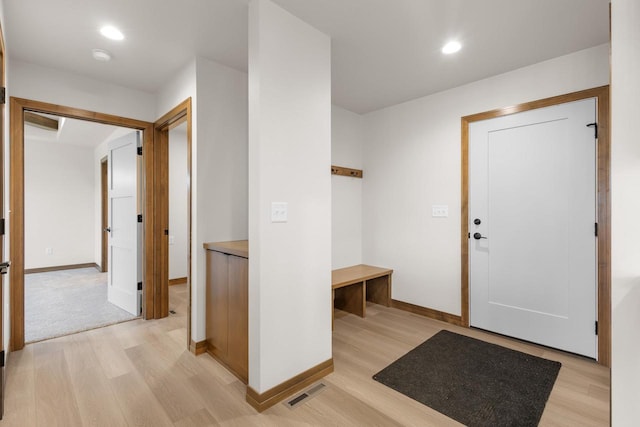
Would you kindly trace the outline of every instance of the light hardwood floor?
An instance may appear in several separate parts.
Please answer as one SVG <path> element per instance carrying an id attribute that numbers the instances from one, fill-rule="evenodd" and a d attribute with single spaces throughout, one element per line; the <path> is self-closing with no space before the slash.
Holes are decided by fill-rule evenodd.
<path id="1" fill-rule="evenodd" d="M 184 285 L 171 286 L 170 308 L 178 313 L 162 320 L 149 321 L 137 320 L 26 346 L 23 351 L 10 353 L 7 370 L 5 416 L 0 426 L 277 426 L 451 426 L 460 424 L 372 380 L 372 375 L 440 330 L 446 329 L 522 351 L 562 362 L 562 367 L 541 422 L 543 426 L 605 426 L 609 419 L 609 370 L 582 358 L 511 340 L 479 331 L 460 328 L 397 310 L 376 305 L 367 306 L 367 319 L 341 313 L 336 319 L 333 341 L 335 372 L 322 380 L 328 387 L 307 402 L 291 410 L 280 403 L 259 415 L 244 401 L 245 385 L 206 354 L 196 357 L 186 350 L 186 289 Z"/>

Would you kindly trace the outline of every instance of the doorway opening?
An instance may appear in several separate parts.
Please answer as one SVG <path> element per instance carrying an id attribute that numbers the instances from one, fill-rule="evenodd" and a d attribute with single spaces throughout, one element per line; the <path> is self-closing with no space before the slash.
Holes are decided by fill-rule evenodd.
<path id="1" fill-rule="evenodd" d="M 171 288 L 169 294 L 169 316 L 187 316 L 187 292 L 189 252 L 188 223 L 188 190 L 187 181 L 188 177 L 187 150 L 187 127 L 186 116 L 182 122 L 169 130 L 168 139 L 169 151 L 168 149 L 169 165 L 168 169 L 169 191 L 168 197 L 169 201 L 168 272 L 169 285 Z"/>
<path id="2" fill-rule="evenodd" d="M 134 133 L 130 129 L 50 115 L 27 112 L 25 116 L 24 137 L 24 189 L 25 211 L 24 223 L 25 271 L 25 342 L 35 342 L 139 317 L 139 311 L 129 312 L 114 302 L 108 285 L 109 274 L 101 272 L 107 270 L 108 258 L 103 251 L 102 239 L 108 226 L 103 224 L 108 200 L 103 193 L 107 183 L 102 177 L 108 163 L 100 160 L 107 155 L 109 143 L 123 135 Z M 137 293 L 137 280 L 132 286 Z"/>
<path id="3" fill-rule="evenodd" d="M 122 117 L 36 101 L 12 97 L 10 101 L 10 137 L 10 158 L 11 172 L 10 202 L 11 206 L 10 221 L 11 297 L 10 303 L 11 313 L 11 328 L 10 347 L 12 351 L 23 349 L 25 342 L 24 280 L 25 276 L 25 168 L 24 164 L 25 156 L 25 116 L 30 113 L 45 114 L 120 127 L 141 132 L 142 146 L 153 147 L 153 127 L 151 123 Z M 153 296 L 154 292 L 152 280 L 143 280 L 142 318 L 154 318 Z M 152 228 L 152 221 L 144 222 L 144 248 L 153 255 Z M 142 265 L 142 279 L 154 276 L 152 272 L 154 260 L 152 256 L 145 256 Z M 141 207 L 144 212 L 150 213 L 152 194 L 146 190 L 142 195 Z M 148 164 L 144 162 L 143 179 L 147 179 L 153 174 Z"/>
<path id="4" fill-rule="evenodd" d="M 192 248 L 191 175 L 192 143 L 191 98 L 188 98 L 168 112 L 154 123 L 154 148 L 151 154 L 154 169 L 157 173 L 153 176 L 154 212 L 155 226 L 160 232 L 155 235 L 156 256 L 159 261 L 155 270 L 154 282 L 157 283 L 154 296 L 155 316 L 159 318 L 171 315 L 186 316 L 186 343 L 191 352 L 198 354 L 204 351 L 191 341 L 191 252 Z M 171 301 L 170 294 L 178 295 Z"/>

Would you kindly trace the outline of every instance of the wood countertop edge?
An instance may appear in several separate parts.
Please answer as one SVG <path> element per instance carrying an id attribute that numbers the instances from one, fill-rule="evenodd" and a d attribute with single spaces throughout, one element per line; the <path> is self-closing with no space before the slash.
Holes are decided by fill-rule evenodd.
<path id="1" fill-rule="evenodd" d="M 339 269 L 332 271 L 332 288 L 334 289 L 369 280 L 387 275 L 391 276 L 393 273 L 393 269 L 374 266 L 363 264 L 353 266 Z"/>
<path id="2" fill-rule="evenodd" d="M 223 253 L 237 256 L 245 258 L 249 258 L 248 240 L 238 240 L 236 241 L 214 242 L 203 243 L 204 249 Z"/>

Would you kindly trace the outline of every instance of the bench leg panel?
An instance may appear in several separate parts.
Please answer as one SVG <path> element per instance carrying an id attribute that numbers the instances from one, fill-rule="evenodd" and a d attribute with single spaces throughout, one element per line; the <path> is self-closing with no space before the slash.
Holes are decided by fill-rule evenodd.
<path id="1" fill-rule="evenodd" d="M 365 309 L 366 305 L 365 296 L 365 286 L 364 282 L 362 282 L 340 288 L 334 289 L 334 307 L 347 312 L 357 315 L 361 317 L 365 317 Z"/>
<path id="2" fill-rule="evenodd" d="M 366 300 L 379 304 L 387 306 L 390 306 L 391 300 L 391 276 L 389 275 L 367 280 L 366 285 Z"/>

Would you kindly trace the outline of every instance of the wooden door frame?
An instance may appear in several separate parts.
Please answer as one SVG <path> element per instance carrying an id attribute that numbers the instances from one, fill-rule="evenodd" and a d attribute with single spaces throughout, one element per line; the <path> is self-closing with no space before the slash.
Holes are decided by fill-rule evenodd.
<path id="1" fill-rule="evenodd" d="M 191 297 L 192 293 L 191 274 L 192 228 L 192 211 L 191 207 L 192 195 L 191 189 L 192 165 L 192 107 L 191 98 L 189 97 L 161 117 L 153 124 L 154 132 L 154 146 L 150 161 L 153 165 L 154 176 L 151 180 L 154 197 L 155 228 L 154 257 L 156 264 L 154 270 L 154 283 L 156 283 L 154 298 L 155 318 L 168 317 L 169 310 L 168 239 L 169 219 L 169 200 L 168 196 L 169 182 L 168 170 L 169 152 L 169 131 L 175 127 L 185 122 L 187 126 L 187 266 L 187 347 L 190 348 L 195 345 L 191 343 Z"/>
<path id="2" fill-rule="evenodd" d="M 597 214 L 598 218 L 597 267 L 598 288 L 597 292 L 598 340 L 598 363 L 608 367 L 611 363 L 611 232 L 610 217 L 611 213 L 610 190 L 610 120 L 609 85 L 544 99 L 518 105 L 462 117 L 461 122 L 462 175 L 461 234 L 461 316 L 463 326 L 469 327 L 469 297 L 468 208 L 469 124 L 474 122 L 589 98 L 597 98 L 597 130 L 598 134 L 597 153 Z"/>
<path id="3" fill-rule="evenodd" d="M 12 352 L 24 348 L 24 115 L 25 111 L 48 114 L 139 130 L 143 132 L 143 147 L 153 148 L 153 123 L 107 114 L 20 98 L 10 97 L 10 104 L 10 249 L 11 270 L 10 275 L 10 296 L 11 326 L 10 348 Z M 148 319 L 154 318 L 153 296 L 154 290 L 153 260 L 151 256 L 145 256 L 143 270 L 144 291 L 145 297 L 143 301 L 143 318 Z M 146 253 L 153 253 L 153 193 L 147 188 L 143 195 L 144 201 L 144 213 L 147 219 L 144 223 L 144 247 Z M 149 162 L 144 158 L 144 179 L 147 183 L 152 173 Z"/>
<path id="4" fill-rule="evenodd" d="M 4 202 L 4 146 L 5 114 L 6 110 L 3 102 L 0 106 L 0 214 L 3 221 L 5 217 Z M 6 274 L 0 277 L 0 350 L 2 353 L 2 366 L 5 366 L 5 362 L 6 355 L 4 345 L 4 291 L 5 281 Z M 5 46 L 2 26 L 0 24 L 0 86 L 5 89 Z M 0 421 L 3 417 L 4 413 L 5 377 L 4 368 L 0 368 Z M 5 238 L 4 233 L 0 237 L 0 262 L 4 260 L 4 248 Z"/>
<path id="5" fill-rule="evenodd" d="M 107 182 L 108 178 L 108 156 L 106 156 L 101 159 L 100 164 L 101 170 L 100 175 L 101 183 L 100 181 L 101 195 L 101 248 L 101 272 L 108 272 L 108 237 L 106 229 L 108 226 L 108 186 Z"/>

